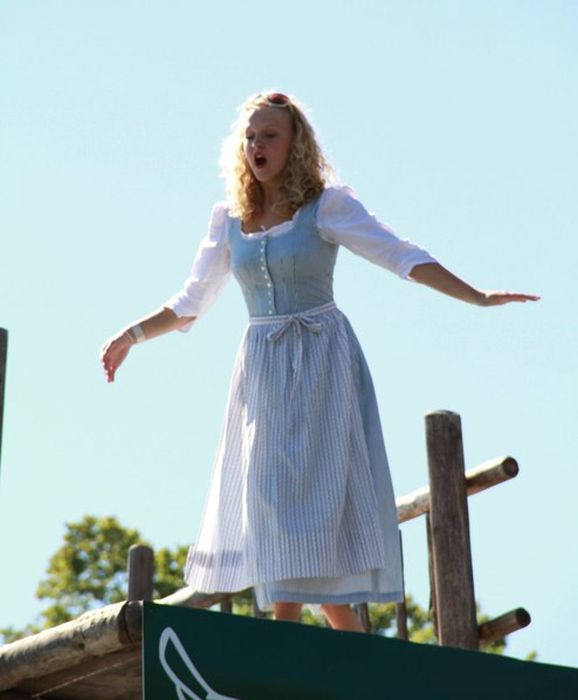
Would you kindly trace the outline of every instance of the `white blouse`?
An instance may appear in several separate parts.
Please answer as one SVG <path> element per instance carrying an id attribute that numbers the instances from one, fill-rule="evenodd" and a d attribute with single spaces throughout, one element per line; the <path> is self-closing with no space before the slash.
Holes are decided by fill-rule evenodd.
<path id="1" fill-rule="evenodd" d="M 332 243 L 342 245 L 357 254 L 405 279 L 409 279 L 413 267 L 419 264 L 437 262 L 428 252 L 407 240 L 398 238 L 391 227 L 377 220 L 375 216 L 368 212 L 348 186 L 329 186 L 321 194 L 317 212 L 317 224 L 321 238 Z M 198 318 L 206 313 L 219 296 L 231 274 L 228 228 L 229 221 L 227 203 L 219 202 L 214 207 L 211 214 L 208 232 L 201 242 L 194 260 L 191 272 L 180 291 L 165 302 L 163 306 L 170 309 L 178 316 L 193 316 Z M 297 215 L 297 211 L 292 219 L 262 231 L 242 235 L 248 238 L 275 237 L 290 232 Z M 185 332 L 191 329 L 192 322 L 180 328 Z"/>

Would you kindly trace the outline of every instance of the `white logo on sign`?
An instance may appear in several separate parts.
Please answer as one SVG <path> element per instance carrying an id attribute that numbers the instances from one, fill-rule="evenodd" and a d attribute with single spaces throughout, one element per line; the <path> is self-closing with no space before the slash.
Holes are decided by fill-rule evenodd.
<path id="1" fill-rule="evenodd" d="M 220 694 L 211 688 L 201 675 L 189 657 L 178 636 L 172 628 L 168 627 L 163 630 L 160 637 L 159 644 L 159 660 L 164 670 L 167 675 L 175 685 L 178 700 L 187 700 L 188 697 L 192 700 L 242 700 L 239 698 L 234 698 Z M 197 682 L 207 693 L 204 699 L 198 695 L 189 687 L 185 681 L 178 677 L 169 664 L 166 658 L 166 652 L 169 641 L 173 644 L 175 648 L 185 665 Z"/>

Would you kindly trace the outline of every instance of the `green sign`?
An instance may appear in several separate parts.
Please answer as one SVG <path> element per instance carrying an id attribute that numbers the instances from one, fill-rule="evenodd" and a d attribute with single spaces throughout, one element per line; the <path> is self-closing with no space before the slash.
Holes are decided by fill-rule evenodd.
<path id="1" fill-rule="evenodd" d="M 489 698 L 513 700 L 570 700 L 578 698 L 578 669 L 528 662 L 477 652 L 423 645 L 353 632 L 341 632 L 294 623 L 249 618 L 218 612 L 144 603 L 143 638 L 144 700 L 379 700 L 393 698 L 409 700 L 485 700 Z"/>

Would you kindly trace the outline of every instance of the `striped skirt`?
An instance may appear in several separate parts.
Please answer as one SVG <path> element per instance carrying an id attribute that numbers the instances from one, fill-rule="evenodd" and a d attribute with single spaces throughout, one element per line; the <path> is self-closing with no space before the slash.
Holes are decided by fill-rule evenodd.
<path id="1" fill-rule="evenodd" d="M 331 303 L 302 312 L 280 316 L 251 318 L 240 345 L 229 390 L 226 414 L 198 540 L 190 549 L 184 578 L 198 592 L 234 592 L 254 585 L 259 608 L 269 611 L 275 601 L 314 603 L 352 603 L 368 601 L 393 601 L 402 599 L 401 561 L 396 510 L 373 384 L 359 343 L 345 315 Z"/>

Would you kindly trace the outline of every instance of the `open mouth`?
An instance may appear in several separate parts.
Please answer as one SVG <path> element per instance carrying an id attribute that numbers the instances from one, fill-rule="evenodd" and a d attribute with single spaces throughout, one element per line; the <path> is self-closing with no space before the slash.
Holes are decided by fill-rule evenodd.
<path id="1" fill-rule="evenodd" d="M 257 168 L 261 168 L 265 166 L 267 162 L 267 160 L 265 156 L 261 155 L 256 155 L 254 161 L 255 161 L 255 165 Z"/>

